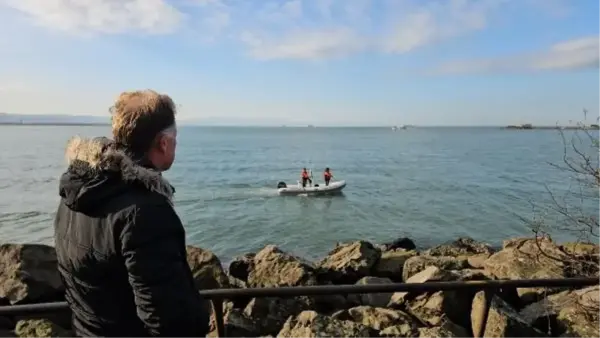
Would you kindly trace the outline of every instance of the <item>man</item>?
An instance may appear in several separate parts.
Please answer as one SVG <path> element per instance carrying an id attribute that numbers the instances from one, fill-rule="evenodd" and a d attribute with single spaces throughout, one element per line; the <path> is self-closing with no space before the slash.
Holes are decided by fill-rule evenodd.
<path id="1" fill-rule="evenodd" d="M 302 187 L 304 188 L 306 187 L 306 183 L 309 182 L 312 184 L 312 181 L 310 177 L 309 173 L 308 173 L 306 168 L 303 168 L 302 173 L 301 171 Z"/>
<path id="2" fill-rule="evenodd" d="M 207 332 L 209 317 L 208 308 L 196 289 L 186 256 L 185 231 L 172 205 L 174 189 L 160 173 L 170 168 L 174 161 L 176 145 L 175 105 L 170 97 L 148 90 L 122 93 L 112 109 L 112 131 L 114 142 L 106 138 L 86 139 L 77 137 L 68 142 L 66 154 L 69 166 L 60 179 L 59 192 L 61 199 L 55 219 L 55 244 L 58 260 L 58 268 L 66 289 L 66 299 L 72 311 L 74 333 L 79 336 L 204 336 Z"/>
<path id="3" fill-rule="evenodd" d="M 331 172 L 329 167 L 327 167 L 324 172 L 324 177 L 325 185 L 328 186 L 330 182 L 330 181 L 333 176 Z"/>

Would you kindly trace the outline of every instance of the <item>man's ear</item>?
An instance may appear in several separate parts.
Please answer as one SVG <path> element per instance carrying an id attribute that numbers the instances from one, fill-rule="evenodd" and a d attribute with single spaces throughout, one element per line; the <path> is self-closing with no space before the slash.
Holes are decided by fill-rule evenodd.
<path id="1" fill-rule="evenodd" d="M 161 151 L 161 152 L 166 153 L 168 148 L 168 140 L 166 135 L 162 134 L 161 134 L 157 137 L 159 137 L 158 144 Z"/>

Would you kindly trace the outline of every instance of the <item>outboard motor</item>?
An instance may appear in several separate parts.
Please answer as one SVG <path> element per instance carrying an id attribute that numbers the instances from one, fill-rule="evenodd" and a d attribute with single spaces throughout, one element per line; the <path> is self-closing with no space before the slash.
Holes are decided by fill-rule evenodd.
<path id="1" fill-rule="evenodd" d="M 287 186 L 285 182 L 281 181 L 277 184 L 277 189 L 286 188 Z"/>

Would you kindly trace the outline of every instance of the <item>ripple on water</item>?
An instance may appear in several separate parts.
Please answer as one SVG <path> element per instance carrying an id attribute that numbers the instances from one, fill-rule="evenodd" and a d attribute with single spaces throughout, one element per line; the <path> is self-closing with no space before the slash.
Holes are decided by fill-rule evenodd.
<path id="1" fill-rule="evenodd" d="M 189 243 L 212 249 L 226 262 L 232 257 L 273 243 L 293 253 L 313 259 L 323 256 L 339 241 L 365 239 L 381 242 L 402 236 L 412 237 L 420 247 L 451 240 L 458 236 L 467 236 L 497 244 L 509 236 L 529 235 L 528 230 L 516 216 L 531 216 L 531 202 L 548 202 L 544 184 L 559 190 L 567 188 L 570 181 L 564 174 L 551 168 L 546 162 L 560 162 L 562 154 L 559 136 L 551 132 L 512 133 L 499 129 L 448 128 L 414 129 L 393 133 L 386 128 L 313 128 L 183 128 L 180 132 L 176 163 L 165 175 L 176 188 L 176 208 L 186 227 Z M 4 154 L 0 168 L 0 224 L 3 241 L 51 242 L 53 217 L 58 201 L 57 181 L 64 168 L 64 146 L 71 135 L 97 136 L 109 134 L 106 127 L 17 127 L 0 127 L 0 153 Z M 277 181 L 296 183 L 301 167 L 311 167 L 318 182 L 324 166 L 331 167 L 335 176 L 349 182 L 344 195 L 324 198 L 280 197 L 276 194 Z M 598 203 L 590 208 L 598 213 Z"/>

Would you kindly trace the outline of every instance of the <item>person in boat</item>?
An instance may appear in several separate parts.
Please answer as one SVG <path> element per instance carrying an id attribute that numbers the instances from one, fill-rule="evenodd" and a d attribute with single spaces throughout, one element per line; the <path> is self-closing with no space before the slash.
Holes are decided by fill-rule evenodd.
<path id="1" fill-rule="evenodd" d="M 328 186 L 331 179 L 332 177 L 333 179 L 333 174 L 331 172 L 329 167 L 327 167 L 324 172 L 324 177 L 325 185 Z"/>
<path id="2" fill-rule="evenodd" d="M 302 187 L 304 188 L 306 187 L 306 183 L 309 182 L 312 186 L 312 181 L 308 172 L 306 168 L 303 168 L 302 173 L 301 171 Z"/>

